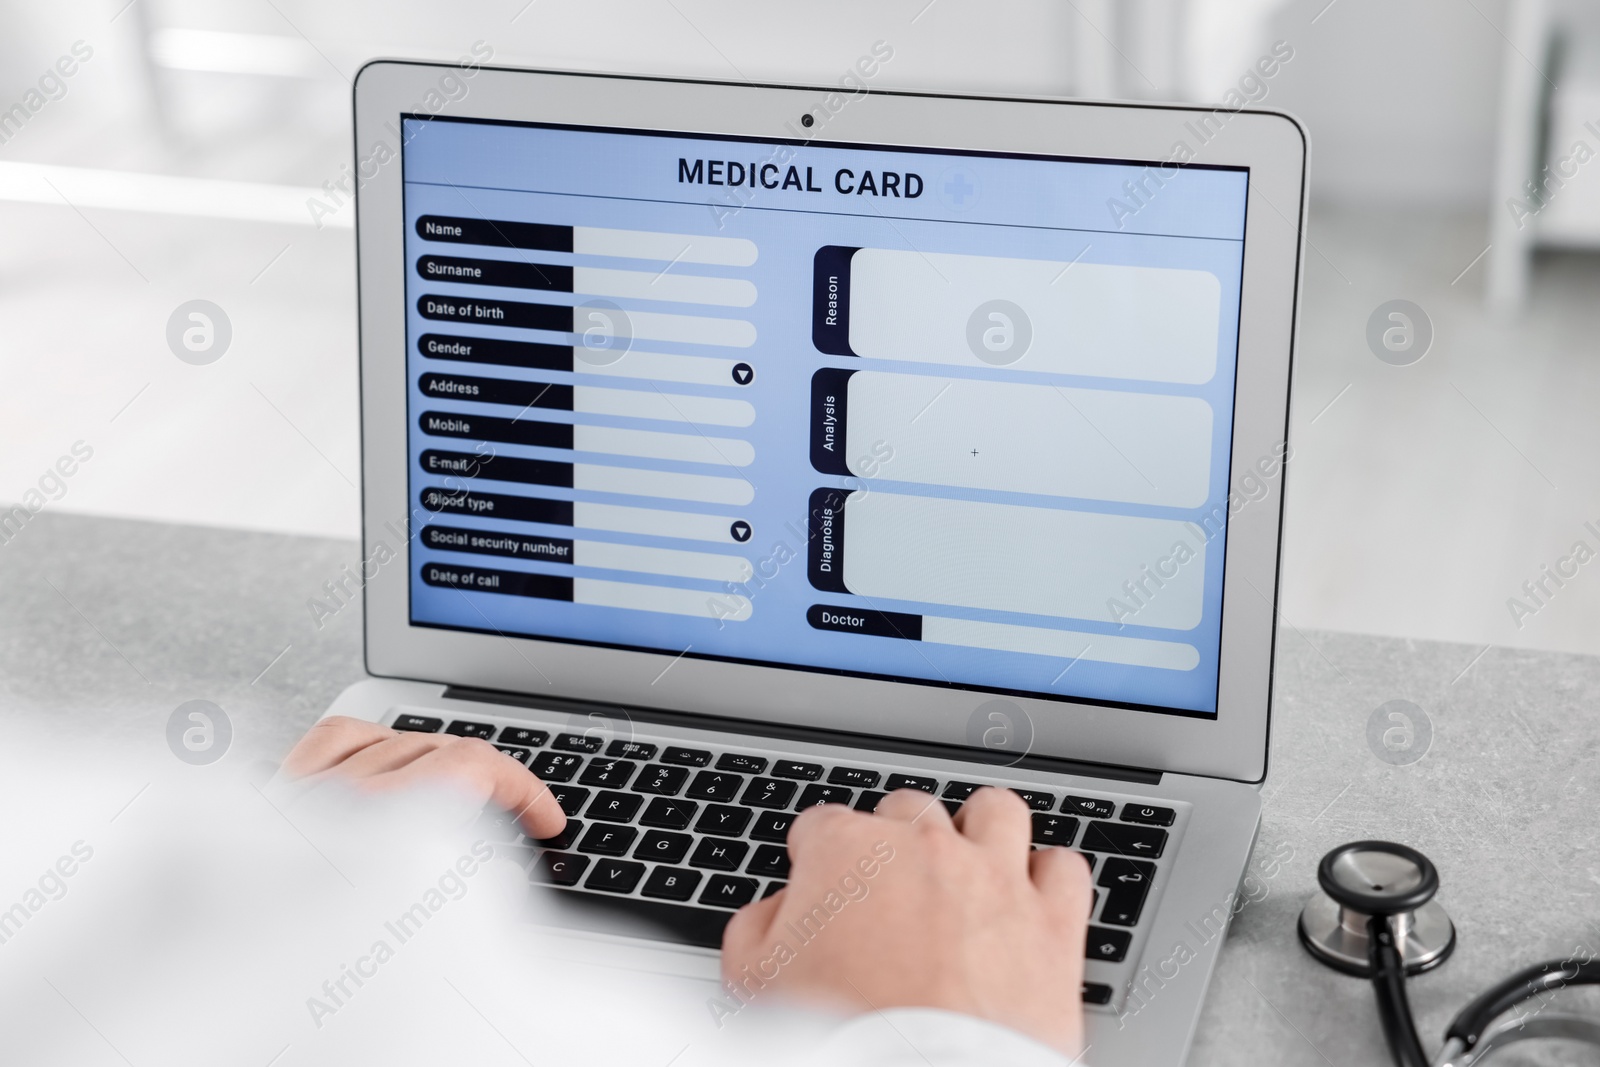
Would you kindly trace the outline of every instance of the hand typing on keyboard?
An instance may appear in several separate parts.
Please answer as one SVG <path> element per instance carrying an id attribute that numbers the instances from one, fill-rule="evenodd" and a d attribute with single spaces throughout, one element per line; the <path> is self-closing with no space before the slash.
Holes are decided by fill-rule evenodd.
<path id="1" fill-rule="evenodd" d="M 446 781 L 471 791 L 479 799 L 518 816 L 524 831 L 532 838 L 551 838 L 564 830 L 568 819 L 546 786 L 520 762 L 508 758 L 487 741 L 478 737 L 400 731 L 370 722 L 335 715 L 319 721 L 294 747 L 281 766 L 287 778 L 338 778 L 374 790 L 405 788 L 428 782 Z"/>
<path id="2" fill-rule="evenodd" d="M 808 808 L 795 820 L 788 839 L 792 867 L 786 889 L 740 909 L 726 929 L 721 962 L 725 981 L 855 1013 L 899 1007 L 932 1007 L 970 1015 L 1010 1027 L 1074 1057 L 1080 1050 L 1083 1024 L 1080 1000 L 1087 923 L 1094 895 L 1083 856 L 1059 847 L 1030 852 L 1030 810 L 1025 802 L 1009 790 L 986 788 L 972 794 L 953 822 L 943 803 L 923 792 L 903 789 L 887 796 L 870 816 L 837 803 Z"/>

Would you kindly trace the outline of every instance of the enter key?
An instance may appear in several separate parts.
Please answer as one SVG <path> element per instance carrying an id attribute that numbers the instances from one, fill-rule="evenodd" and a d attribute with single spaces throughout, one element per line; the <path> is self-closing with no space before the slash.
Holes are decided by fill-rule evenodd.
<path id="1" fill-rule="evenodd" d="M 1109 890 L 1099 919 L 1103 924 L 1130 927 L 1136 924 L 1155 875 L 1155 864 L 1120 857 L 1108 856 L 1098 879 L 1098 884 Z"/>

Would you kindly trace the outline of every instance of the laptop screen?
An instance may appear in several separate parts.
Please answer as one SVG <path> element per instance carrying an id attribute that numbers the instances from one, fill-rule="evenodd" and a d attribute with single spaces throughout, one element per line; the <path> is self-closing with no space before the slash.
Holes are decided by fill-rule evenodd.
<path id="1" fill-rule="evenodd" d="M 1157 711 L 1215 715 L 1247 172 L 1178 160 L 1117 162 L 814 143 L 769 141 L 438 118 L 403 118 L 412 624 Z"/>

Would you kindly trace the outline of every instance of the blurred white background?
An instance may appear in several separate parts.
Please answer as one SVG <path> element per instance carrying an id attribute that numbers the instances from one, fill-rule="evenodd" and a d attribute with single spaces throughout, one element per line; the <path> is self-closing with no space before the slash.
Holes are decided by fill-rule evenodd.
<path id="1" fill-rule="evenodd" d="M 347 538 L 357 537 L 358 424 L 353 235 L 348 207 L 317 219 L 308 206 L 351 158 L 350 79 L 370 56 L 456 59 L 484 41 L 495 63 L 830 84 L 878 39 L 895 49 L 879 81 L 884 87 L 1215 101 L 1277 40 L 1294 49 L 1261 103 L 1297 112 L 1312 132 L 1312 213 L 1295 384 L 1283 616 L 1296 630 L 1331 629 L 1589 652 L 1600 651 L 1600 561 L 1584 566 L 1533 615 L 1516 621 L 1506 603 L 1581 540 L 1600 550 L 1600 439 L 1600 347 L 1596 344 L 1600 163 L 1546 188 L 1547 212 L 1520 185 L 1580 142 L 1600 150 L 1600 51 L 1583 15 L 1520 0 L 890 0 L 870 5 L 832 0 L 780 7 L 719 0 L 461 0 L 453 5 L 289 0 L 92 0 L 0 6 L 0 362 L 0 499 L 19 500 L 76 441 L 94 449 L 50 509 Z M 1432 350 L 1411 367 L 1381 363 L 1365 342 L 1369 315 L 1396 297 L 1420 304 L 1433 324 Z M 169 314 L 195 297 L 218 303 L 233 324 L 227 356 L 205 367 L 175 360 L 164 339 Z M 1536 208 L 1515 226 L 1510 196 Z"/>

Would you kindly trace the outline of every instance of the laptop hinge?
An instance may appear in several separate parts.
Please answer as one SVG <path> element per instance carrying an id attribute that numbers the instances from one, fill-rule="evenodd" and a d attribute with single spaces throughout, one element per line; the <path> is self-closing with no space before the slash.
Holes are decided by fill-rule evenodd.
<path id="1" fill-rule="evenodd" d="M 447 699 L 582 713 L 601 711 L 632 720 L 757 737 L 856 747 L 867 747 L 881 751 L 1011 767 L 1145 785 L 1158 785 L 1163 772 L 1069 759 L 1035 755 L 1018 757 L 981 749 L 902 738 L 807 727 L 801 727 L 751 720 L 565 698 L 549 698 L 473 687 L 447 686 L 443 694 Z"/>

